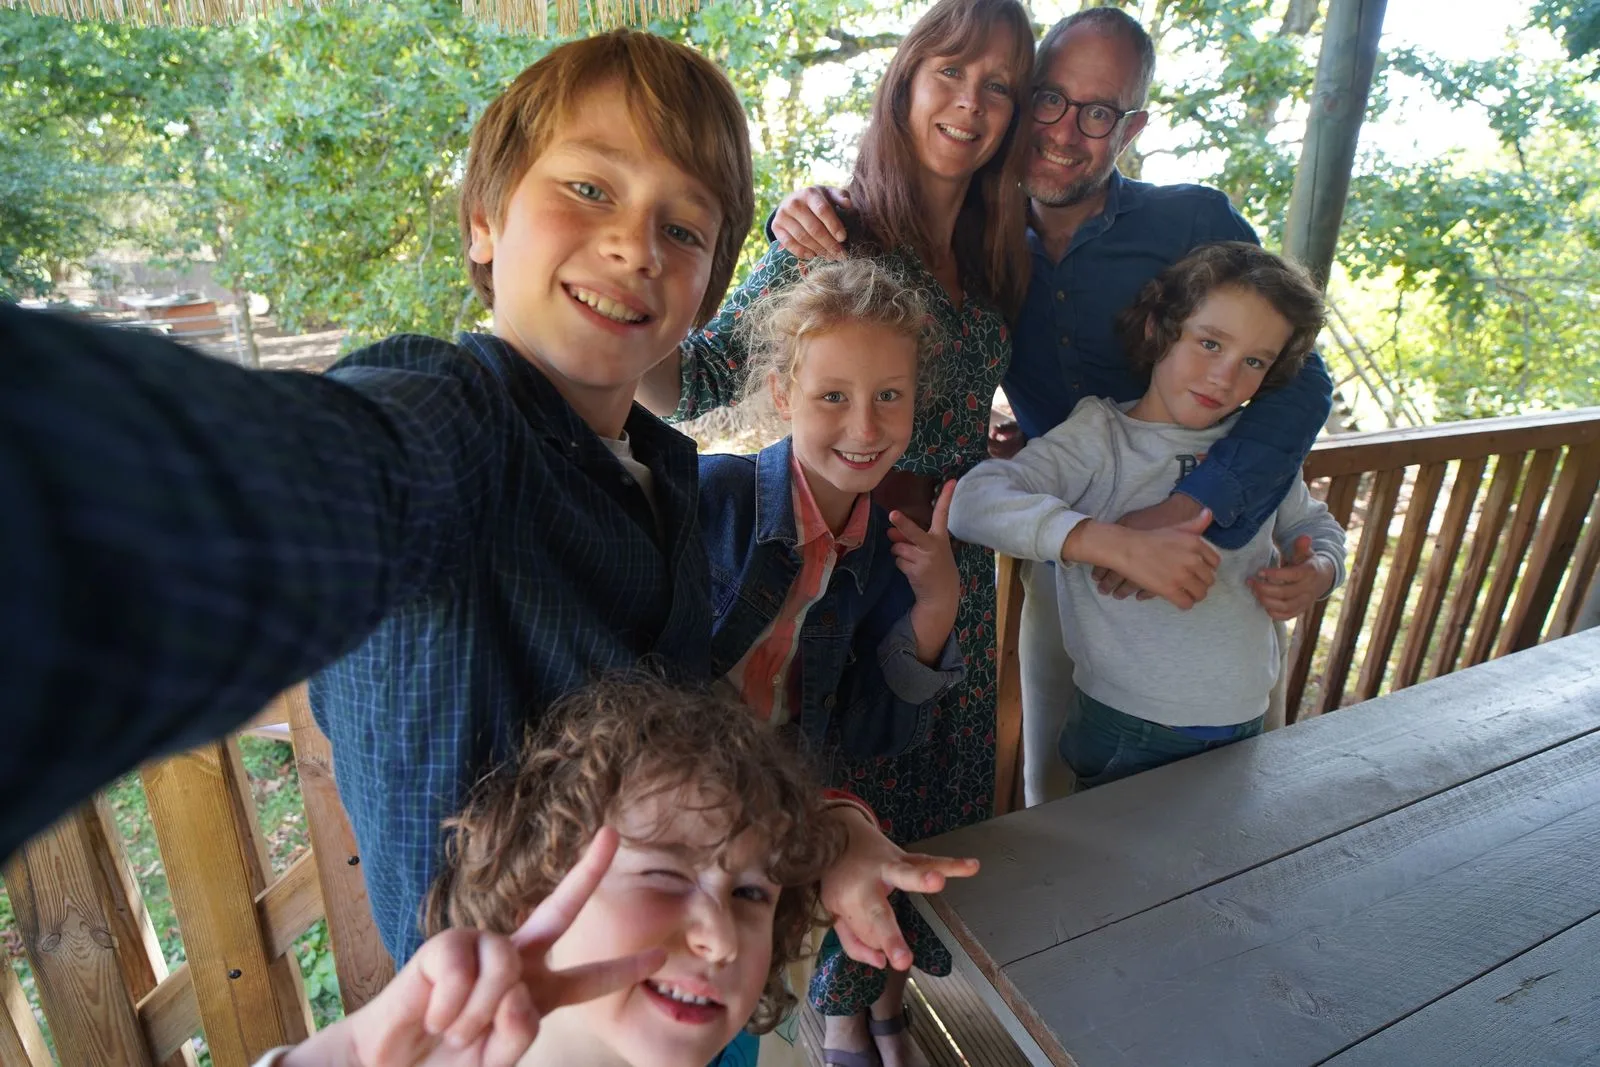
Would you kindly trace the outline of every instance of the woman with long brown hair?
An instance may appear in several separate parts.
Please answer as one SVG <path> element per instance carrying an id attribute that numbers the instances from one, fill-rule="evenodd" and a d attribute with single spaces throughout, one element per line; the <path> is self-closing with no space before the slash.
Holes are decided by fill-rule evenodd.
<path id="1" fill-rule="evenodd" d="M 1010 361 L 1010 327 L 1026 291 L 1029 259 L 1024 237 L 1025 199 L 1019 186 L 1025 145 L 1018 132 L 1032 76 L 1034 45 L 1029 18 L 1018 0 L 939 0 L 906 35 L 880 83 L 850 184 L 852 253 L 879 256 L 910 281 L 932 309 L 936 338 L 932 389 L 920 407 L 912 441 L 877 495 L 926 526 L 938 487 L 985 459 L 990 402 Z M 995 599 L 993 556 L 984 548 L 961 544 L 955 550 L 964 590 L 955 628 L 967 665 L 966 680 L 939 701 L 928 742 L 898 758 L 852 764 L 833 756 L 828 769 L 835 785 L 849 789 L 873 807 L 887 836 L 902 844 L 981 820 L 990 813 L 994 791 Z M 754 300 L 797 279 L 804 266 L 775 244 L 712 321 L 644 380 L 638 398 L 656 412 L 686 419 L 736 401 L 744 393 L 746 356 L 739 320 Z M 871 968 L 843 955 L 830 935 L 811 988 L 812 1000 L 828 1018 L 823 1062 L 848 1067 L 868 1067 L 882 1060 L 892 1065 L 914 1061 L 902 1014 L 904 974 Z M 898 899 L 895 910 L 918 967 L 947 974 L 951 958 L 906 901 Z"/>

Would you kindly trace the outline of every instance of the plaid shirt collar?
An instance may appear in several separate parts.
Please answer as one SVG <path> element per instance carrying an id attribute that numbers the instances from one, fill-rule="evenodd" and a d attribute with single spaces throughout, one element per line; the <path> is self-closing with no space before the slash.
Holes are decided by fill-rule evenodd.
<path id="1" fill-rule="evenodd" d="M 460 333 L 457 344 L 486 366 L 505 385 L 530 426 L 544 438 L 584 462 L 608 460 L 615 462 L 615 457 L 542 372 L 499 337 L 482 333 Z M 660 450 L 681 449 L 688 438 L 673 429 L 635 402 L 624 424 L 624 432 L 636 456 L 657 454 Z"/>

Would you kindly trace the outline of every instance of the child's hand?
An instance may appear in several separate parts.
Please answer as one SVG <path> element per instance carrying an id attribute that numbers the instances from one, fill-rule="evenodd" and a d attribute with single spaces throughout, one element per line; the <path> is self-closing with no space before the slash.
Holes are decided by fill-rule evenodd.
<path id="1" fill-rule="evenodd" d="M 1333 564 L 1323 556 L 1311 554 L 1311 537 L 1302 534 L 1293 544 L 1290 557 L 1282 567 L 1264 569 L 1246 581 L 1258 601 L 1273 620 L 1286 621 L 1304 614 L 1313 604 L 1330 590 L 1336 575 Z"/>
<path id="2" fill-rule="evenodd" d="M 852 805 L 839 805 L 835 817 L 844 820 L 850 837 L 844 854 L 825 872 L 821 881 L 822 904 L 834 918 L 834 927 L 846 955 L 858 962 L 880 968 L 887 966 L 904 971 L 912 967 L 913 956 L 897 923 L 888 896 L 890 889 L 928 893 L 941 892 L 948 877 L 968 877 L 978 872 L 979 861 L 907 853 L 887 839 L 863 810 Z"/>
<path id="3" fill-rule="evenodd" d="M 1091 520 L 1081 522 L 1070 532 L 1061 549 L 1062 560 L 1107 567 L 1152 594 L 1167 600 L 1183 611 L 1203 600 L 1213 583 L 1221 555 L 1201 535 L 1211 522 L 1211 512 L 1204 508 L 1196 517 L 1173 526 L 1151 530 L 1138 530 Z"/>
<path id="4" fill-rule="evenodd" d="M 926 531 L 903 512 L 891 511 L 889 536 L 897 566 L 906 576 L 916 598 L 911 614 L 913 630 L 917 635 L 917 657 L 925 664 L 936 664 L 954 625 L 960 597 L 960 580 L 948 533 L 948 517 L 955 481 L 945 482 L 935 503 L 930 526 Z"/>
<path id="5" fill-rule="evenodd" d="M 659 949 L 625 958 L 553 972 L 545 960 L 553 943 L 566 931 L 608 870 L 619 841 L 614 829 L 602 828 L 578 863 L 517 931 L 508 937 L 468 928 L 449 929 L 429 939 L 390 984 L 365 1007 L 298 1046 L 281 1061 L 282 1067 L 418 1067 L 513 1067 L 532 1044 L 543 1016 L 558 1008 L 598 997 L 642 980 L 661 966 L 665 954 Z"/>

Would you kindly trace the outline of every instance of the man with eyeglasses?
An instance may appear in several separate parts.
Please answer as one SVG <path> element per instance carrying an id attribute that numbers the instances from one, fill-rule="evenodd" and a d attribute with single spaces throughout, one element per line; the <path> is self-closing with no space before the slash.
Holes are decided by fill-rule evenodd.
<path id="1" fill-rule="evenodd" d="M 1029 148 L 1023 183 L 1031 201 L 1028 238 L 1032 256 L 1030 288 L 1015 328 L 1012 361 L 1003 385 L 1018 422 L 991 428 L 991 452 L 1008 456 L 1063 421 L 1085 395 L 1132 401 L 1143 393 L 1147 384 L 1129 365 L 1114 335 L 1114 318 L 1156 274 L 1198 246 L 1231 239 L 1259 243 L 1254 231 L 1219 190 L 1197 185 L 1160 186 L 1126 178 L 1116 168 L 1117 159 L 1144 127 L 1155 58 L 1152 41 L 1137 20 L 1113 7 L 1083 9 L 1052 26 L 1038 47 L 1033 90 L 1023 122 Z M 1323 426 L 1331 406 L 1332 382 L 1314 352 L 1295 381 L 1252 402 L 1235 427 L 1178 485 L 1164 504 L 1122 517 L 1122 523 L 1146 529 L 1178 525 L 1208 508 L 1214 518 L 1205 535 L 1221 549 L 1243 546 L 1282 501 L 1314 439 L 1305 428 Z M 1053 579 L 1046 565 L 1026 567 L 1021 652 L 1023 674 L 1025 791 L 1029 805 L 1071 789 L 1054 749 L 1062 713 L 1074 703 L 1071 670 L 1062 646 Z M 845 233 L 831 204 L 849 205 L 846 193 L 814 188 L 787 197 L 773 218 L 772 234 L 799 256 L 836 255 L 842 250 L 833 235 Z M 1109 574 L 1101 589 L 1123 597 L 1138 591 Z"/>

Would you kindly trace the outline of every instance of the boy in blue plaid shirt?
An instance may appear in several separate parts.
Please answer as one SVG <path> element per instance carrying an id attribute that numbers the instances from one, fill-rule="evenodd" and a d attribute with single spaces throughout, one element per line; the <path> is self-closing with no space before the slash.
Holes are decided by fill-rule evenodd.
<path id="1" fill-rule="evenodd" d="M 355 353 L 324 375 L 252 372 L 193 354 L 166 341 L 0 306 L 0 687 L 7 693 L 8 745 L 0 746 L 0 857 L 116 772 L 239 725 L 280 689 L 312 673 L 312 708 L 333 742 L 337 781 L 355 830 L 374 914 L 389 950 L 402 966 L 419 945 L 420 905 L 441 861 L 442 825 L 485 771 L 515 754 L 526 729 L 555 699 L 601 674 L 654 661 L 680 677 L 705 677 L 710 663 L 709 576 L 696 518 L 696 447 L 631 401 L 640 376 L 718 309 L 754 210 L 745 116 L 727 79 L 701 56 L 656 36 L 620 31 L 562 46 L 523 73 L 477 123 L 462 191 L 462 232 L 476 288 L 493 313 L 493 332 L 456 339 L 396 336 Z M 947 860 L 903 853 L 857 807 L 843 803 L 829 815 L 847 826 L 848 845 L 822 885 L 867 963 L 909 967 L 911 954 L 885 901 L 886 885 L 936 893 Z"/>
<path id="2" fill-rule="evenodd" d="M 62 722 L 108 772 L 199 738 L 187 723 L 239 721 L 278 689 L 344 656 L 311 680 L 312 710 L 333 744 L 338 784 L 355 830 L 376 921 L 398 964 L 418 947 L 420 906 L 439 865 L 441 825 L 484 771 L 517 751 L 525 729 L 554 699 L 604 672 L 657 660 L 679 676 L 704 676 L 710 635 L 709 579 L 696 519 L 696 446 L 631 402 L 638 378 L 719 308 L 754 213 L 745 113 L 726 76 L 697 52 L 647 33 L 620 31 L 564 45 L 522 73 L 475 126 L 460 203 L 463 238 L 474 286 L 493 314 L 493 333 L 393 337 L 354 353 L 324 375 L 256 373 L 186 353 L 156 339 L 119 335 L 12 309 L 0 316 L 0 483 L 12 512 L 0 524 L 7 582 L 0 673 L 18 704 L 19 736 L 0 753 L 0 854 L 89 784 L 69 777 L 28 794 L 60 746 Z"/>

